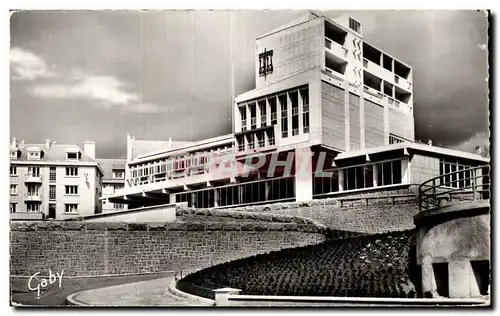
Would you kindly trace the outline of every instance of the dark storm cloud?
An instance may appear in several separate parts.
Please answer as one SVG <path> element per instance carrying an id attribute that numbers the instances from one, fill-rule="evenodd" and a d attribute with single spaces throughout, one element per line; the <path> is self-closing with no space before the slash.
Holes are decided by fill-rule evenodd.
<path id="1" fill-rule="evenodd" d="M 88 138 L 97 142 L 97 155 L 104 158 L 123 157 L 125 153 L 125 140 L 127 131 L 139 139 L 159 139 L 196 140 L 230 132 L 230 20 L 230 12 L 131 12 L 23 12 L 14 14 L 11 19 L 11 46 L 32 54 L 30 66 L 18 69 L 31 80 L 11 80 L 11 135 L 32 142 L 40 142 L 49 137 L 61 143 L 81 143 Z M 364 33 L 366 40 L 413 66 L 416 130 L 417 138 L 432 138 L 435 144 L 455 146 L 487 130 L 488 117 L 487 106 L 486 60 L 487 24 L 484 13 L 472 11 L 355 11 L 349 13 L 364 23 Z M 234 14 L 234 28 L 235 94 L 254 88 L 254 54 L 256 37 L 300 15 L 299 11 L 239 11 Z M 325 15 L 335 17 L 347 12 L 329 11 Z M 75 81 L 75 72 L 80 78 Z"/>

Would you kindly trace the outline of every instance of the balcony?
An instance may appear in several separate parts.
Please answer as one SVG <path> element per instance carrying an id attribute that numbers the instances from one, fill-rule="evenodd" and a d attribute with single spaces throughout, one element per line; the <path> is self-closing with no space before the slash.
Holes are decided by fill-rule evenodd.
<path id="1" fill-rule="evenodd" d="M 394 75 L 394 81 L 396 85 L 402 89 L 408 91 L 406 92 L 411 92 L 411 83 L 407 80 L 395 74 Z"/>
<path id="2" fill-rule="evenodd" d="M 347 62 L 347 59 L 348 49 L 334 41 L 330 40 L 329 38 L 325 38 L 325 47 L 327 52 L 341 59 L 345 62 Z"/>
<path id="3" fill-rule="evenodd" d="M 371 74 L 384 80 L 385 81 L 392 83 L 394 80 L 394 74 L 379 64 L 376 63 L 366 58 L 363 58 L 363 64 L 364 70 L 369 72 Z"/>
<path id="4" fill-rule="evenodd" d="M 25 175 L 25 183 L 42 183 L 42 176 L 40 174 L 36 174 L 28 173 L 26 174 Z"/>
<path id="5" fill-rule="evenodd" d="M 26 194 L 24 197 L 25 201 L 38 202 L 42 202 L 42 194 L 40 193 L 35 193 L 31 194 Z"/>
<path id="6" fill-rule="evenodd" d="M 384 95 L 381 92 L 375 89 L 365 85 L 364 88 L 364 90 L 365 92 L 370 94 L 378 98 L 380 98 Z"/>
<path id="7" fill-rule="evenodd" d="M 45 218 L 45 214 L 40 211 L 38 212 L 18 212 L 10 213 L 10 219 L 13 220 L 42 220 Z"/>

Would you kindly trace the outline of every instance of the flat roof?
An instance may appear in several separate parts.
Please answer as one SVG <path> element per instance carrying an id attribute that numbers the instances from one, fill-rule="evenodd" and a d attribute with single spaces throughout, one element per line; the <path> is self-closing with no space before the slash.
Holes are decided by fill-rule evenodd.
<path id="1" fill-rule="evenodd" d="M 160 152 L 156 151 L 151 153 L 142 154 L 135 159 L 129 162 L 129 163 L 133 164 L 148 161 L 152 159 L 157 159 L 187 152 L 192 151 L 200 150 L 204 148 L 209 148 L 213 146 L 217 146 L 216 142 L 230 142 L 234 141 L 234 134 L 227 134 L 225 135 L 219 136 L 190 143 L 182 146 L 164 150 Z"/>
<path id="2" fill-rule="evenodd" d="M 339 160 L 353 158 L 362 156 L 367 155 L 395 150 L 400 149 L 410 149 L 433 153 L 443 155 L 457 157 L 489 163 L 491 159 L 475 154 L 461 151 L 440 147 L 417 143 L 409 142 L 401 142 L 403 143 L 392 144 L 390 145 L 372 148 L 356 151 L 343 152 L 337 155 L 335 160 Z"/>

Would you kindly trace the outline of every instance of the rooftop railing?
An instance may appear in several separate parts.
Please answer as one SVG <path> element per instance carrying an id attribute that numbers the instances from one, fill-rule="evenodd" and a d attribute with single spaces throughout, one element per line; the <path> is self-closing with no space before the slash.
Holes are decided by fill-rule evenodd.
<path id="1" fill-rule="evenodd" d="M 462 201 L 472 201 L 489 199 L 490 195 L 490 165 L 482 165 L 466 169 L 462 169 L 452 172 L 444 174 L 429 180 L 423 183 L 419 186 L 419 207 L 420 211 L 437 208 L 444 206 L 444 203 L 450 203 L 454 199 Z"/>

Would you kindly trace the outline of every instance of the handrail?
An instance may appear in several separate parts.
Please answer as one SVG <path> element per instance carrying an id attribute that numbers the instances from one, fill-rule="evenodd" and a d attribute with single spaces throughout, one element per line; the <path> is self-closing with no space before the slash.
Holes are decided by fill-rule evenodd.
<path id="1" fill-rule="evenodd" d="M 419 194 L 419 210 L 422 211 L 429 209 L 440 207 L 443 200 L 447 200 L 451 203 L 452 195 L 459 194 L 472 194 L 472 201 L 479 200 L 489 199 L 490 193 L 490 165 L 481 165 L 444 174 L 424 182 L 420 185 L 418 190 Z M 459 174 L 465 175 L 467 172 L 469 176 L 460 178 Z M 455 180 L 451 180 L 454 175 Z M 464 184 L 461 187 L 460 183 Z"/>

